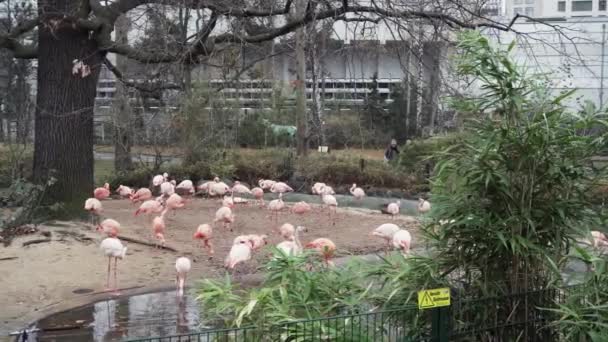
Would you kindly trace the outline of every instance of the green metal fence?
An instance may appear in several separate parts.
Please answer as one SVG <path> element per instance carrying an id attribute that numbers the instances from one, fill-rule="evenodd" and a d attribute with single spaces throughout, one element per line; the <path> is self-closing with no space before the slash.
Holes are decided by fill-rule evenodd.
<path id="1" fill-rule="evenodd" d="M 217 329 L 188 334 L 140 339 L 131 341 L 162 342 L 234 342 L 280 341 L 289 342 L 328 341 L 351 342 L 383 341 L 390 342 L 411 342 L 482 341 L 502 342 L 519 341 L 555 341 L 559 339 L 553 330 L 546 328 L 547 323 L 553 319 L 551 312 L 543 309 L 564 301 L 564 293 L 553 288 L 512 295 L 471 300 L 460 300 L 456 298 L 449 307 L 421 310 L 414 306 L 409 306 L 391 310 L 288 322 L 263 330 L 251 326 L 232 329 Z"/>

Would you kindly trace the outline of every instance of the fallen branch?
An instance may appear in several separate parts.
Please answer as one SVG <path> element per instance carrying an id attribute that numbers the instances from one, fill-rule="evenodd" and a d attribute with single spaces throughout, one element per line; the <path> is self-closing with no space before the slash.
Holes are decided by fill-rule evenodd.
<path id="1" fill-rule="evenodd" d="M 32 240 L 24 242 L 22 245 L 22 247 L 24 247 L 35 244 L 51 242 L 53 240 L 49 239 L 35 239 L 37 240 Z"/>
<path id="2" fill-rule="evenodd" d="M 111 290 L 106 290 L 90 293 L 86 295 L 88 296 L 97 295 L 99 294 L 108 293 L 116 291 L 125 291 L 135 289 L 143 288 L 146 286 L 140 285 L 138 286 L 133 286 L 124 288 L 120 288 L 115 290 L 109 289 Z"/>
<path id="3" fill-rule="evenodd" d="M 167 246 L 162 246 L 152 243 L 145 241 L 139 240 L 132 238 L 118 235 L 120 236 L 116 237 L 121 240 L 134 243 L 151 247 L 159 248 L 167 250 L 174 252 L 179 252 L 177 250 L 171 247 Z"/>
<path id="4" fill-rule="evenodd" d="M 0 258 L 0 261 L 10 260 L 14 260 L 19 258 L 17 257 L 2 257 L 4 258 Z"/>

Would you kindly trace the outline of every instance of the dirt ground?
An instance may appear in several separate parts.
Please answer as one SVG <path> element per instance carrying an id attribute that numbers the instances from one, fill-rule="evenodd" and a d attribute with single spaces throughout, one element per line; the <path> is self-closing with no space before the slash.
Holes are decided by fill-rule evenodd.
<path id="1" fill-rule="evenodd" d="M 86 223 L 65 222 L 52 225 L 39 226 L 39 233 L 15 238 L 10 246 L 0 248 L 0 336 L 18 328 L 54 309 L 65 308 L 72 301 L 102 291 L 105 284 L 107 260 L 102 254 L 98 246 L 103 237 Z M 212 259 L 192 237 L 198 224 L 211 223 L 216 209 L 220 207 L 219 200 L 203 199 L 193 199 L 186 207 L 175 214 L 168 214 L 166 234 L 167 245 L 177 249 L 178 253 L 124 241 L 128 248 L 127 257 L 118 264 L 119 288 L 152 287 L 170 284 L 174 279 L 174 264 L 177 257 L 183 255 L 191 258 L 194 264 L 188 280 L 189 285 L 203 278 L 211 278 L 224 275 L 223 262 L 228 253 L 234 237 L 244 234 L 268 234 L 270 244 L 278 244 L 282 239 L 275 233 L 267 211 L 255 206 L 238 205 L 235 210 L 236 220 L 233 232 L 223 230 L 221 226 L 215 226 L 213 240 L 215 255 Z M 382 241 L 367 234 L 379 225 L 391 221 L 385 214 L 339 209 L 337 223 L 333 226 L 325 213 L 314 212 L 302 217 L 286 212 L 280 215 L 279 224 L 286 222 L 307 227 L 309 231 L 301 236 L 302 243 L 321 237 L 329 238 L 337 244 L 337 256 L 367 254 L 382 250 Z M 115 219 L 123 225 L 120 235 L 153 242 L 150 218 L 133 216 L 137 207 L 124 200 L 104 200 L 104 217 Z M 255 255 L 253 260 L 239 268 L 239 273 L 254 273 L 268 255 L 267 251 L 262 250 Z M 412 218 L 403 216 L 394 221 L 410 231 L 416 242 L 417 228 Z M 24 242 L 48 238 L 49 231 L 51 242 L 44 242 L 22 247 Z"/>

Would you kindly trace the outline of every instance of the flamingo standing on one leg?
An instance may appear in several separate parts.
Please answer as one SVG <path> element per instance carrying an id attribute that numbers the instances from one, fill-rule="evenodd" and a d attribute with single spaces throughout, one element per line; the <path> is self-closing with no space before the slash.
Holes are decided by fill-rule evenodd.
<path id="1" fill-rule="evenodd" d="M 231 225 L 234 221 L 235 220 L 235 216 L 232 212 L 232 210 L 228 207 L 223 206 L 216 211 L 215 216 L 214 223 L 221 222 L 222 222 L 223 226 L 224 229 L 228 227 L 230 231 L 234 231 Z"/>
<path id="2" fill-rule="evenodd" d="M 400 210 L 401 202 L 399 201 L 395 202 L 393 202 L 388 205 L 386 211 L 390 214 L 392 219 L 394 219 L 396 215 L 398 215 Z"/>
<path id="3" fill-rule="evenodd" d="M 90 198 L 85 201 L 84 209 L 87 210 L 90 214 L 90 218 L 91 224 L 95 224 L 99 221 L 99 217 L 103 209 L 102 203 L 97 199 L 95 198 Z"/>
<path id="4" fill-rule="evenodd" d="M 338 204 L 336 199 L 333 195 L 327 194 L 323 194 L 322 196 L 322 200 L 328 210 L 328 216 L 331 221 L 332 221 L 332 225 L 335 225 L 335 214 L 337 214 L 337 208 Z M 334 214 L 333 216 L 332 214 L 332 210 Z"/>
<path id="5" fill-rule="evenodd" d="M 251 190 L 252 194 L 257 201 L 260 206 L 263 207 L 264 205 L 264 193 L 263 189 L 259 187 L 256 187 Z"/>
<path id="6" fill-rule="evenodd" d="M 268 205 L 268 208 L 271 212 L 271 218 L 273 222 L 274 222 L 276 226 L 278 223 L 279 212 L 285 207 L 285 205 L 282 199 L 282 193 L 279 193 L 279 198 L 274 200 L 270 201 Z"/>
<path id="7" fill-rule="evenodd" d="M 213 256 L 214 252 L 213 247 L 210 240 L 212 239 L 213 233 L 213 229 L 211 225 L 207 224 L 202 224 L 198 226 L 197 230 L 192 238 L 201 240 L 201 244 L 203 248 L 209 248 L 209 254 Z"/>
<path id="8" fill-rule="evenodd" d="M 271 186 L 270 191 L 273 193 L 277 193 L 282 194 L 288 192 L 293 192 L 294 190 L 290 186 L 283 182 L 277 182 Z"/>
<path id="9" fill-rule="evenodd" d="M 114 258 L 114 291 L 117 291 L 118 287 L 117 280 L 117 263 L 118 259 L 124 259 L 126 255 L 127 247 L 123 246 L 121 242 L 118 238 L 113 237 L 109 237 L 104 239 L 101 243 L 100 247 L 105 255 L 108 259 L 107 280 L 106 289 L 110 291 L 110 280 L 111 262 Z"/>
<path id="10" fill-rule="evenodd" d="M 176 193 L 172 193 L 166 201 L 166 209 L 169 210 L 173 210 L 174 215 L 176 210 L 184 207 L 186 203 L 186 200 Z"/>
<path id="11" fill-rule="evenodd" d="M 164 218 L 166 211 L 164 209 L 160 216 L 154 217 L 152 225 L 154 237 L 156 239 L 157 243 L 157 247 L 164 247 L 166 242 L 164 235 L 165 227 L 166 227 Z"/>
<path id="12" fill-rule="evenodd" d="M 177 294 L 179 297 L 183 296 L 185 283 L 186 282 L 187 274 L 191 269 L 191 263 L 189 259 L 185 257 L 181 257 L 176 260 L 175 269 L 176 267 L 176 276 Z"/>
<path id="13" fill-rule="evenodd" d="M 110 187 L 108 183 L 105 183 L 103 187 L 96 188 L 94 191 L 94 196 L 96 199 L 101 200 L 107 199 L 110 195 Z"/>

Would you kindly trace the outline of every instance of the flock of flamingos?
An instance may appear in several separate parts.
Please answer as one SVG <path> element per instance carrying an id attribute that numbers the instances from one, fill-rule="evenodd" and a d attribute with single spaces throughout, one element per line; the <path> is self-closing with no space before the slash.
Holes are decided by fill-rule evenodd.
<path id="1" fill-rule="evenodd" d="M 236 203 L 247 203 L 246 199 L 234 195 L 245 194 L 253 197 L 259 205 L 267 208 L 274 223 L 278 226 L 278 213 L 287 208 L 282 198 L 284 193 L 293 192 L 292 188 L 285 183 L 269 180 L 260 180 L 258 186 L 252 189 L 236 181 L 231 187 L 216 177 L 213 181 L 203 182 L 195 187 L 192 181 L 185 180 L 178 184 L 166 174 L 153 176 L 152 187 L 159 196 L 155 197 L 149 188 L 141 188 L 136 191 L 122 184 L 116 189 L 116 193 L 123 198 L 128 198 L 134 203 L 141 203 L 134 215 L 146 215 L 152 219 L 151 224 L 153 233 L 159 246 L 165 246 L 165 216 L 170 212 L 184 207 L 187 203 L 186 198 L 198 192 L 223 198 L 221 207 L 216 211 L 214 222 L 199 225 L 192 238 L 200 241 L 203 248 L 207 249 L 210 256 L 214 253 L 211 241 L 213 234 L 213 226 L 219 224 L 232 231 L 231 225 L 235 219 L 234 208 Z M 85 201 L 84 209 L 90 212 L 92 220 L 98 223 L 97 230 L 108 236 L 99 245 L 108 261 L 106 290 L 118 291 L 116 272 L 118 260 L 125 257 L 127 249 L 118 238 L 120 223 L 110 218 L 99 222 L 103 206 L 101 202 L 111 196 L 110 186 L 106 183 L 103 187 L 94 189 L 93 197 Z M 275 247 L 287 255 L 300 255 L 305 248 L 316 250 L 328 266 L 333 264 L 332 259 L 337 246 L 328 238 L 318 238 L 304 245 L 300 243 L 299 234 L 307 228 L 286 223 L 279 227 L 279 233 L 284 240 Z M 225 267 L 232 270 L 238 264 L 250 260 L 254 252 L 258 251 L 267 244 L 267 235 L 242 235 L 235 238 L 229 254 L 225 260 Z M 412 239 L 411 234 L 392 223 L 384 223 L 369 234 L 384 239 L 388 248 L 392 246 L 405 254 L 409 252 Z M 312 187 L 312 193 L 320 196 L 325 207 L 329 218 L 333 224 L 338 204 L 332 188 L 324 183 L 315 183 Z M 182 296 L 187 274 L 191 268 L 191 261 L 185 257 L 179 257 L 175 264 L 178 295 Z M 290 207 L 291 212 L 302 215 L 312 211 L 311 205 L 305 202 L 297 202 Z M 399 215 L 400 201 L 387 205 L 386 212 L 393 216 Z M 363 189 L 353 184 L 349 191 L 357 199 L 361 199 L 366 195 Z M 419 199 L 418 212 L 423 213 L 430 211 L 431 205 L 427 200 Z M 278 198 L 271 201 L 266 206 L 263 199 L 264 191 L 278 194 Z M 114 288 L 110 287 L 112 260 L 114 260 Z"/>

